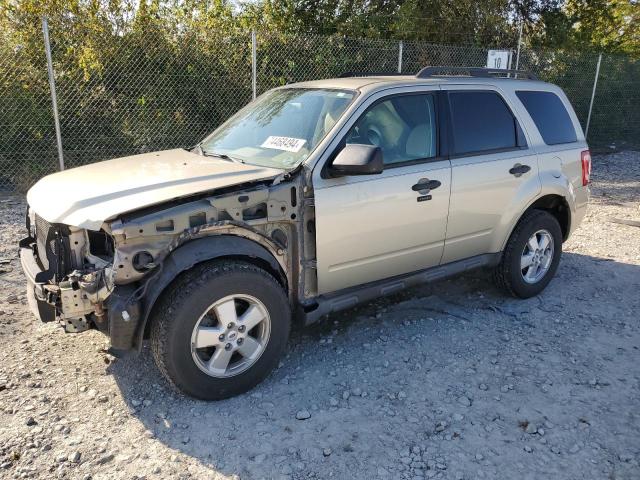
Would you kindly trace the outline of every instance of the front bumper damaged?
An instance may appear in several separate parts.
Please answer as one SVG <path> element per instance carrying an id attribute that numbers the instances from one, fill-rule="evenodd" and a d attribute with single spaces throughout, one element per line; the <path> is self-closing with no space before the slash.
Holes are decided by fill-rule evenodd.
<path id="1" fill-rule="evenodd" d="M 72 271 L 57 283 L 49 271 L 42 268 L 38 261 L 37 254 L 36 240 L 29 236 L 19 243 L 21 265 L 27 281 L 27 298 L 30 309 L 35 316 L 43 322 L 59 321 L 68 333 L 77 333 L 93 328 L 100 330 L 110 337 L 111 348 L 115 351 L 133 350 L 140 316 L 141 306 L 135 295 L 136 288 L 131 285 L 115 286 L 110 279 L 110 268 L 98 269 L 88 272 Z"/>

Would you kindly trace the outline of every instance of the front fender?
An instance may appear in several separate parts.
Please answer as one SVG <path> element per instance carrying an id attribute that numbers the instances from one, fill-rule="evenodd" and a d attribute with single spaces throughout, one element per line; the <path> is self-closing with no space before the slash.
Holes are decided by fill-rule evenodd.
<path id="1" fill-rule="evenodd" d="M 286 278 L 281 265 L 271 252 L 267 248 L 252 240 L 239 236 L 227 234 L 228 235 L 214 235 L 193 240 L 186 243 L 174 251 L 164 259 L 160 272 L 147 279 L 146 291 L 142 300 L 143 306 L 142 312 L 136 329 L 132 347 L 140 351 L 149 316 L 156 302 L 162 293 L 167 287 L 179 274 L 188 270 L 200 263 L 218 258 L 231 256 L 240 257 L 256 258 L 268 263 L 274 272 L 278 272 Z"/>

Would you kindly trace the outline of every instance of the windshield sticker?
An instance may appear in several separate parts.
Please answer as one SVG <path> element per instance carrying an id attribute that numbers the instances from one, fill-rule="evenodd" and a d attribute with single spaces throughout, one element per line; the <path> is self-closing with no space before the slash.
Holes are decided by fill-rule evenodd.
<path id="1" fill-rule="evenodd" d="M 292 152 L 299 152 L 300 150 L 307 141 L 304 139 L 299 139 L 290 137 L 276 136 L 269 136 L 261 146 L 267 148 L 282 150 Z"/>

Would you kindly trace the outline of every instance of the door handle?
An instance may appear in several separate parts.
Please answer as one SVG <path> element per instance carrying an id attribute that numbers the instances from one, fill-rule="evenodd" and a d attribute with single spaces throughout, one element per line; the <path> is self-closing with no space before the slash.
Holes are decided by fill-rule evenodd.
<path id="1" fill-rule="evenodd" d="M 515 176 L 515 177 L 519 177 L 524 174 L 531 170 L 531 167 L 527 165 L 524 165 L 517 163 L 509 170 L 509 173 Z"/>
<path id="2" fill-rule="evenodd" d="M 412 186 L 412 190 L 420 192 L 432 190 L 437 188 L 441 186 L 441 182 L 436 180 L 422 179 L 419 182 Z"/>

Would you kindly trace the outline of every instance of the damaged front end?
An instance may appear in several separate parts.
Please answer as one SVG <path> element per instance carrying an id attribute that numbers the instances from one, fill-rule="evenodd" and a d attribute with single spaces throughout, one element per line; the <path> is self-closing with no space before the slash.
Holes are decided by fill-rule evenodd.
<path id="1" fill-rule="evenodd" d="M 20 242 L 20 256 L 23 270 L 27 278 L 27 293 L 29 305 L 34 314 L 44 322 L 59 320 L 67 332 L 81 332 L 93 327 L 100 329 L 106 327 L 104 303 L 115 287 L 115 274 L 110 260 L 113 256 L 114 246 L 110 235 L 103 231 L 95 232 L 60 224 L 51 224 L 30 210 L 27 215 L 27 228 L 29 235 Z"/>
<path id="2" fill-rule="evenodd" d="M 27 278 L 29 303 L 34 314 L 44 322 L 58 320 L 68 333 L 76 333 L 95 328 L 109 336 L 113 351 L 139 350 L 145 331 L 146 321 L 157 298 L 177 274 L 195 264 L 220 256 L 245 256 L 259 262 L 287 287 L 292 305 L 315 287 L 313 282 L 302 282 L 304 253 L 299 250 L 304 232 L 302 218 L 313 219 L 303 199 L 302 175 L 285 182 L 256 182 L 220 191 L 214 196 L 204 194 L 133 211 L 104 222 L 100 231 L 48 223 L 31 210 L 27 216 L 28 237 L 20 241 L 20 253 L 23 269 Z"/>

